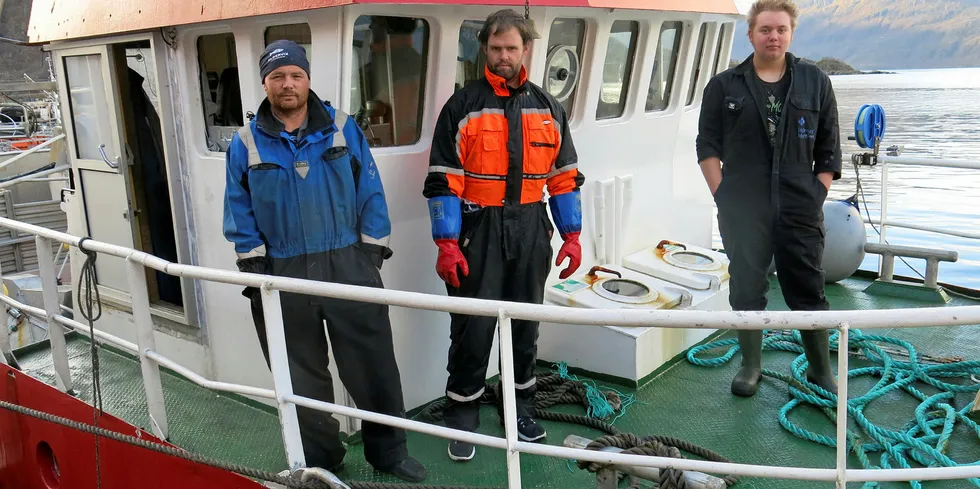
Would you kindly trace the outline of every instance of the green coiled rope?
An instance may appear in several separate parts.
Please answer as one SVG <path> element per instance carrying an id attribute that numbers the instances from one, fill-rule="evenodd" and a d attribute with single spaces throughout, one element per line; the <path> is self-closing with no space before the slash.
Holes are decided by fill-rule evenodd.
<path id="1" fill-rule="evenodd" d="M 980 463 L 960 464 L 946 455 L 951 437 L 958 421 L 980 436 L 980 426 L 967 416 L 973 406 L 972 402 L 958 411 L 952 406 L 957 393 L 977 392 L 980 384 L 970 383 L 969 377 L 980 373 L 980 361 L 948 361 L 936 364 L 926 364 L 910 342 L 882 335 L 865 335 L 859 330 L 850 330 L 850 348 L 875 365 L 853 368 L 848 371 L 848 379 L 871 375 L 880 379 L 865 394 L 847 400 L 848 417 L 854 420 L 860 431 L 847 430 L 848 450 L 854 453 L 864 469 L 911 468 L 910 459 L 926 467 L 975 465 Z M 835 438 L 809 431 L 790 421 L 789 415 L 796 407 L 807 404 L 818 407 L 836 424 L 837 392 L 830 392 L 808 381 L 805 375 L 807 364 L 799 331 L 786 332 L 772 332 L 763 339 L 763 350 L 787 351 L 800 354 L 791 364 L 789 375 L 763 368 L 763 375 L 786 382 L 792 398 L 779 412 L 779 425 L 796 436 L 828 447 L 836 447 Z M 888 429 L 871 422 L 865 414 L 868 405 L 899 389 L 919 400 L 914 417 L 899 430 Z M 730 361 L 739 349 L 737 339 L 731 338 L 693 347 L 687 353 L 687 362 L 704 367 L 719 367 Z M 909 361 L 897 360 L 881 343 L 895 346 L 904 351 Z M 940 390 L 935 394 L 926 394 L 914 386 L 919 381 Z M 728 346 L 726 353 L 713 357 L 701 356 L 704 352 Z M 830 336 L 830 349 L 835 352 L 838 347 L 838 332 Z M 880 485 L 876 482 L 866 482 L 862 488 L 873 489 Z M 909 481 L 912 489 L 922 489 L 920 481 Z M 877 466 L 870 458 L 874 453 L 881 453 Z M 975 487 L 980 487 L 980 478 L 968 479 Z M 966 383 L 952 383 L 956 379 L 966 379 Z"/>

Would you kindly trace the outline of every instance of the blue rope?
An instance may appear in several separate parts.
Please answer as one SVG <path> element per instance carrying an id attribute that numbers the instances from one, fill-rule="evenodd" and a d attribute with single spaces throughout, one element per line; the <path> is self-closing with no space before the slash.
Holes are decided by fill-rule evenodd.
<path id="1" fill-rule="evenodd" d="M 953 383 L 948 381 L 967 378 L 972 374 L 980 374 L 980 361 L 965 361 L 937 364 L 923 364 L 916 349 L 909 342 L 881 335 L 865 335 L 859 330 L 850 330 L 850 344 L 876 365 L 849 369 L 848 380 L 871 375 L 880 379 L 865 394 L 847 400 L 848 417 L 854 421 L 859 431 L 847 429 L 847 449 L 855 455 L 864 469 L 911 468 L 909 460 L 928 467 L 944 467 L 980 464 L 980 460 L 969 464 L 960 464 L 946 455 L 953 432 L 959 423 L 980 435 L 980 426 L 968 416 L 973 402 L 958 411 L 952 405 L 957 393 L 976 393 L 980 385 Z M 799 331 L 769 335 L 763 341 L 763 349 L 793 352 L 800 354 L 790 365 L 790 376 L 764 368 L 763 375 L 787 382 L 792 399 L 779 410 L 779 423 L 784 429 L 802 439 L 830 447 L 836 447 L 836 438 L 809 431 L 790 421 L 790 413 L 799 406 L 808 404 L 820 408 L 835 424 L 837 395 L 806 380 L 807 364 Z M 919 400 L 914 417 L 899 430 L 888 429 L 871 422 L 866 415 L 867 408 L 874 402 L 888 402 L 884 397 L 899 390 Z M 731 338 L 693 347 L 687 353 L 687 361 L 694 365 L 712 368 L 722 366 L 731 360 L 739 348 L 737 339 Z M 878 344 L 892 345 L 907 352 L 908 362 L 894 358 Z M 938 393 L 926 395 L 914 386 L 918 381 L 939 389 Z M 713 357 L 700 357 L 705 351 L 728 347 L 723 354 Z M 838 332 L 830 336 L 830 349 L 835 352 L 838 347 Z M 877 489 L 878 482 L 866 482 L 861 489 Z M 920 481 L 909 481 L 912 489 L 922 489 Z M 875 465 L 869 455 L 880 453 L 879 463 Z M 980 478 L 968 479 L 975 487 L 980 487 Z"/>
<path id="2" fill-rule="evenodd" d="M 600 389 L 592 380 L 583 380 L 574 375 L 569 373 L 567 362 L 559 362 L 552 365 L 561 379 L 581 382 L 586 387 L 586 397 L 589 402 L 587 409 L 587 416 L 602 420 L 611 419 L 608 424 L 612 424 L 625 414 L 628 408 L 637 402 L 635 395 L 623 393 L 615 389 L 604 386 Z M 620 405 L 618 413 L 608 399 L 607 392 L 615 393 L 620 398 Z"/>
<path id="3" fill-rule="evenodd" d="M 603 391 L 598 388 L 592 380 L 582 380 L 573 374 L 569 374 L 567 362 L 562 361 L 553 364 L 554 370 L 562 379 L 582 382 L 586 389 L 586 397 L 590 404 L 587 410 L 587 416 L 603 420 L 615 415 L 607 424 L 612 424 L 625 414 L 628 408 L 637 402 L 635 395 L 623 393 L 615 389 L 604 387 L 605 392 L 612 392 L 620 397 L 620 406 L 618 414 Z M 566 460 L 566 468 L 573 473 L 578 471 L 573 467 L 577 460 Z"/>

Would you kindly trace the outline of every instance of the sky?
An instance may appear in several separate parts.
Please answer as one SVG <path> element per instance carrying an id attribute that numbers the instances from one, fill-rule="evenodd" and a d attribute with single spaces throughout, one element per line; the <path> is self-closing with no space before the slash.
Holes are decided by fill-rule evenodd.
<path id="1" fill-rule="evenodd" d="M 733 0 L 736 6 L 741 14 L 746 15 L 754 0 Z"/>

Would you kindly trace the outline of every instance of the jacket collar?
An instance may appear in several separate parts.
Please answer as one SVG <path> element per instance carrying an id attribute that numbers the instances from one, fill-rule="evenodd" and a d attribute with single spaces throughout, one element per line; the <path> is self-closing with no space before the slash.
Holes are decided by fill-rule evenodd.
<path id="1" fill-rule="evenodd" d="M 510 87 L 507 84 L 507 80 L 491 72 L 488 64 L 485 67 L 485 78 L 492 87 L 496 96 L 506 97 L 512 95 Z M 526 69 L 522 64 L 519 74 L 519 86 L 516 90 L 523 89 L 527 81 L 527 73 Z"/>
<path id="2" fill-rule="evenodd" d="M 332 129 L 334 125 L 334 120 L 327 111 L 323 101 L 311 89 L 308 96 L 307 137 L 311 135 L 318 135 Z M 266 97 L 258 109 L 256 116 L 256 127 L 272 137 L 280 137 L 285 130 L 284 125 L 273 115 L 270 101 Z"/>
<path id="3" fill-rule="evenodd" d="M 753 62 L 754 54 L 751 54 L 741 63 L 734 69 L 735 73 L 743 76 L 748 73 L 754 70 Z M 789 73 L 798 62 L 798 58 L 788 51 L 785 56 L 787 65 L 787 73 Z"/>

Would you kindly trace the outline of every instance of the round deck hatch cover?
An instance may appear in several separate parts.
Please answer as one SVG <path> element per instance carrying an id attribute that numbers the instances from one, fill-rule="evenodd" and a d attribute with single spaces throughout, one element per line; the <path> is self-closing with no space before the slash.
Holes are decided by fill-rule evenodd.
<path id="1" fill-rule="evenodd" d="M 664 254 L 664 260 L 672 265 L 694 271 L 711 271 L 721 268 L 721 263 L 717 260 L 705 254 L 687 250 L 678 250 L 669 252 Z"/>
<path id="2" fill-rule="evenodd" d="M 597 294 L 606 299 L 618 302 L 630 304 L 641 304 L 650 302 L 655 300 L 659 297 L 659 293 L 640 282 L 633 280 L 617 278 L 610 278 L 606 279 L 602 279 L 595 283 L 593 287 Z"/>

